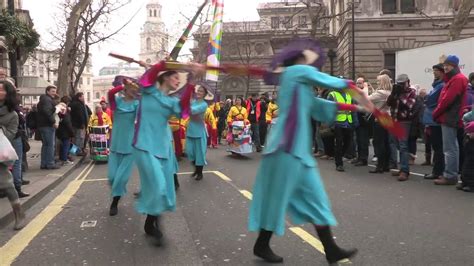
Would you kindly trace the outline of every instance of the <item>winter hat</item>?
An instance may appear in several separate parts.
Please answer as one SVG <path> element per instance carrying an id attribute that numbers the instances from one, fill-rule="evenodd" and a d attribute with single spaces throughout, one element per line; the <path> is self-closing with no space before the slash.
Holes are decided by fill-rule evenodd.
<path id="1" fill-rule="evenodd" d="M 459 63 L 459 58 L 455 55 L 448 55 L 448 56 L 444 62 L 444 64 L 448 64 L 454 66 L 454 67 L 458 67 Z"/>
<path id="2" fill-rule="evenodd" d="M 443 64 L 439 63 L 441 64 L 432 65 L 434 66 L 431 68 L 439 70 L 442 72 L 444 72 L 444 69 Z"/>

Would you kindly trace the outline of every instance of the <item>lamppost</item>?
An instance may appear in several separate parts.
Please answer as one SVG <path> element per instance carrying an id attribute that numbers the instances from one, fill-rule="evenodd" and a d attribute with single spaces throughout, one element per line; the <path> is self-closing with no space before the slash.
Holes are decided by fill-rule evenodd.
<path id="1" fill-rule="evenodd" d="M 352 42 L 351 40 L 352 60 L 352 78 L 354 81 L 356 77 L 355 68 L 355 9 L 354 0 L 352 0 L 352 8 L 351 28 L 351 34 Z"/>

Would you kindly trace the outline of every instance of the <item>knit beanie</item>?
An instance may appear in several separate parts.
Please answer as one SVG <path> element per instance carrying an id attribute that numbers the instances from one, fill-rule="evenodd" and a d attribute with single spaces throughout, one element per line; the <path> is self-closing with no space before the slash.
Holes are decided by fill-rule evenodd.
<path id="1" fill-rule="evenodd" d="M 444 62 L 444 64 L 448 64 L 454 66 L 454 67 L 458 67 L 459 63 L 459 58 L 455 55 L 449 55 Z"/>

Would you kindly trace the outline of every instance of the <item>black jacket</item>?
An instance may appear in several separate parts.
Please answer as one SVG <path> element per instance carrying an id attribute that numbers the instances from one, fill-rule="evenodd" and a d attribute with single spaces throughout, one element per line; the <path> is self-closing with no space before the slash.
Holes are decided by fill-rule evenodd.
<path id="1" fill-rule="evenodd" d="M 60 115 L 61 121 L 60 121 L 58 129 L 56 130 L 56 134 L 57 138 L 61 139 L 65 139 L 74 137 L 74 133 L 70 115 L 68 111 L 65 115 Z"/>
<path id="2" fill-rule="evenodd" d="M 40 99 L 38 104 L 37 127 L 53 127 L 55 122 L 55 116 L 54 118 L 55 110 L 55 103 L 53 99 L 53 98 L 46 94 L 40 96 Z"/>
<path id="3" fill-rule="evenodd" d="M 79 100 L 74 100 L 68 105 L 71 109 L 70 115 L 71 117 L 72 126 L 75 128 L 82 129 L 86 128 L 88 123 L 89 118 L 92 113 L 89 107 L 83 103 Z"/>

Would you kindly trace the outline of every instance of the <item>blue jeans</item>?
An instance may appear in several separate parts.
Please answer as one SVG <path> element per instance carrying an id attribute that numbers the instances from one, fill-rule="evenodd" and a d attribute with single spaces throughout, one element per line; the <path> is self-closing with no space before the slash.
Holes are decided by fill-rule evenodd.
<path id="1" fill-rule="evenodd" d="M 22 137 L 17 137 L 12 141 L 12 145 L 16 152 L 19 159 L 14 162 L 13 167 L 12 173 L 14 181 L 14 185 L 17 190 L 21 189 L 22 181 L 22 168 L 23 148 Z"/>
<path id="2" fill-rule="evenodd" d="M 70 138 L 64 138 L 66 139 L 61 139 L 61 147 L 60 156 L 60 160 L 66 162 L 64 161 L 68 161 L 68 156 L 70 148 Z"/>
<path id="3" fill-rule="evenodd" d="M 55 128 L 53 127 L 40 127 L 39 129 L 41 136 L 42 143 L 41 154 L 41 165 L 39 165 L 43 168 L 53 167 L 55 164 L 54 158 L 55 138 Z"/>
<path id="4" fill-rule="evenodd" d="M 396 153 L 397 149 L 399 149 L 400 163 L 400 171 L 409 174 L 409 157 L 408 144 L 408 140 L 411 124 L 411 122 L 402 122 L 400 123 L 403 128 L 405 132 L 405 134 L 404 138 L 400 139 L 398 139 L 392 135 L 390 135 L 390 144 L 391 158 L 392 160 L 398 157 Z"/>
<path id="5" fill-rule="evenodd" d="M 445 163 L 444 177 L 447 179 L 453 179 L 457 180 L 458 173 L 459 167 L 459 146 L 457 136 L 457 128 L 441 125 L 442 132 L 443 148 Z"/>

